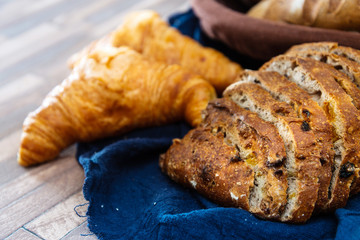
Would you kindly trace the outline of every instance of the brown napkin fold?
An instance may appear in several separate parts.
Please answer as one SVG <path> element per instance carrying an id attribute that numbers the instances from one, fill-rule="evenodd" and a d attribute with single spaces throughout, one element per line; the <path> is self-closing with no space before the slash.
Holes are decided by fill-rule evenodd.
<path id="1" fill-rule="evenodd" d="M 241 53 L 260 60 L 267 60 L 274 56 L 283 53 L 290 47 L 294 45 L 307 42 L 328 41 L 335 41 L 342 45 L 360 49 L 360 33 L 336 30 L 325 29 L 280 23 L 249 17 L 245 14 L 230 8 L 218 1 L 214 0 L 190 0 L 195 13 L 200 20 L 201 25 L 206 34 L 210 37 L 221 41 Z"/>

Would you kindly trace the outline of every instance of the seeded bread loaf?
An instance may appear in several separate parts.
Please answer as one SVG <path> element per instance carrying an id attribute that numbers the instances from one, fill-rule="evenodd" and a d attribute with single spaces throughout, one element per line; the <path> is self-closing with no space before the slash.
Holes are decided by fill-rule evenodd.
<path id="1" fill-rule="evenodd" d="M 311 50 L 315 51 L 328 52 L 336 55 L 345 57 L 350 60 L 355 62 L 360 63 L 360 50 L 355 49 L 350 47 L 340 46 L 335 42 L 316 42 L 314 43 L 307 43 L 296 45 L 292 47 L 288 50 L 288 52 L 297 51 L 304 51 Z"/>
<path id="2" fill-rule="evenodd" d="M 333 142 L 335 138 L 332 128 L 323 109 L 302 89 L 294 83 L 289 81 L 278 73 L 277 72 L 255 71 L 248 70 L 239 75 L 238 80 L 242 82 L 253 83 L 257 84 L 270 93 L 275 98 L 280 101 L 285 102 L 291 106 L 297 114 L 297 116 L 307 123 L 315 135 L 316 141 L 320 148 L 320 155 L 321 171 L 319 177 L 319 183 L 320 183 L 316 207 L 317 211 L 326 211 L 329 199 L 329 188 L 332 175 L 333 160 L 334 158 Z"/>
<path id="3" fill-rule="evenodd" d="M 360 64 L 345 57 L 334 54 L 328 52 L 320 51 L 309 50 L 305 51 L 290 51 L 286 53 L 287 56 L 298 57 L 312 58 L 319 61 L 326 63 L 333 66 L 337 70 L 345 74 L 348 78 L 341 76 L 342 82 L 339 82 L 343 88 L 354 100 L 357 108 L 359 109 L 360 97 Z"/>
<path id="4" fill-rule="evenodd" d="M 212 129 L 213 133 L 222 132 L 228 144 L 235 145 L 239 153 L 239 161 L 245 161 L 251 168 L 254 172 L 254 186 L 251 190 L 249 199 L 250 205 L 250 211 L 261 217 L 269 219 L 279 220 L 286 203 L 287 177 L 287 172 L 283 165 L 286 160 L 286 155 L 283 141 L 274 126 L 261 120 L 256 114 L 241 108 L 229 99 L 216 99 L 209 104 L 204 117 L 203 125 Z"/>
<path id="5" fill-rule="evenodd" d="M 258 114 L 263 119 L 275 125 L 284 141 L 287 156 L 286 167 L 288 174 L 288 186 L 287 197 L 288 199 L 286 207 L 281 217 L 281 221 L 290 222 L 303 222 L 309 219 L 313 212 L 317 199 L 319 187 L 320 159 L 320 155 L 313 132 L 309 128 L 307 123 L 298 117 L 295 111 L 286 103 L 278 101 L 272 97 L 269 93 L 256 84 L 237 82 L 228 87 L 224 93 L 224 96 L 231 99 L 240 106 Z"/>
<path id="6" fill-rule="evenodd" d="M 312 97 L 325 111 L 334 129 L 337 138 L 334 144 L 335 153 L 334 170 L 334 176 L 330 187 L 331 198 L 328 209 L 334 209 L 345 206 L 350 193 L 354 194 L 360 191 L 359 182 L 359 161 L 360 157 L 358 140 L 360 136 L 360 113 L 353 104 L 351 99 L 336 81 L 336 71 L 326 64 L 312 59 L 297 58 L 286 56 L 278 56 L 262 66 L 260 70 L 276 71 L 285 76 L 291 81 L 294 82 L 309 93 Z"/>
<path id="7" fill-rule="evenodd" d="M 260 119 L 257 115 L 239 107 L 228 99 L 219 99 L 210 103 L 205 113 L 205 118 L 201 127 L 191 131 L 181 140 L 177 139 L 167 152 L 161 156 L 160 163 L 161 169 L 174 180 L 185 185 L 193 188 L 218 203 L 228 206 L 240 207 L 253 213 L 260 217 L 268 219 L 279 220 L 281 215 L 285 208 L 287 195 L 287 173 L 283 163 L 287 160 L 283 141 L 277 132 L 274 126 Z"/>
<path id="8" fill-rule="evenodd" d="M 246 70 L 239 74 L 236 82 L 229 86 L 223 93 L 223 98 L 211 101 L 204 112 L 201 126 L 189 132 L 182 140 L 177 139 L 167 152 L 160 157 L 160 168 L 174 180 L 195 189 L 219 204 L 243 208 L 261 218 L 292 223 L 305 223 L 312 215 L 335 210 L 345 206 L 350 195 L 360 192 L 360 146 L 357 141 L 360 137 L 360 121 L 358 80 L 359 73 L 360 55 L 358 50 L 339 46 L 335 42 L 296 45 L 284 55 L 275 57 L 265 64 L 257 71 Z"/>

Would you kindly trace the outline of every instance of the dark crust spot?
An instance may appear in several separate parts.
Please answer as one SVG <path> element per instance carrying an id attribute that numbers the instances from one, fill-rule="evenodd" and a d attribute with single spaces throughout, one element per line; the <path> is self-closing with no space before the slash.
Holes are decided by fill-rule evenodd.
<path id="1" fill-rule="evenodd" d="M 310 116 L 310 112 L 308 110 L 304 109 L 302 111 L 303 115 L 304 113 L 306 117 L 309 118 Z"/>
<path id="2" fill-rule="evenodd" d="M 309 123 L 305 121 L 304 120 L 301 126 L 301 130 L 306 131 L 310 131 L 311 129 Z"/>
<path id="3" fill-rule="evenodd" d="M 303 155 L 301 154 L 296 157 L 301 160 L 303 160 L 307 158 Z"/>
<path id="4" fill-rule="evenodd" d="M 320 158 L 320 162 L 322 166 L 323 165 L 327 163 L 327 160 L 324 158 Z"/>
<path id="5" fill-rule="evenodd" d="M 346 163 L 341 166 L 339 176 L 342 178 L 347 178 L 353 175 L 355 170 L 355 167 L 353 163 L 348 162 Z"/>
<path id="6" fill-rule="evenodd" d="M 337 70 L 342 70 L 344 68 L 340 65 L 336 65 L 333 67 Z"/>
<path id="7" fill-rule="evenodd" d="M 200 177 L 204 183 L 209 183 L 213 180 L 212 175 L 212 170 L 211 166 L 208 166 L 208 165 L 204 167 L 201 172 Z"/>
<path id="8" fill-rule="evenodd" d="M 257 78 L 256 80 L 255 78 L 254 83 L 258 84 L 262 84 L 261 83 Z"/>
<path id="9" fill-rule="evenodd" d="M 320 60 L 320 62 L 326 63 L 327 61 L 327 56 L 325 55 L 326 56 L 322 56 Z"/>
<path id="10" fill-rule="evenodd" d="M 275 176 L 279 176 L 279 177 L 283 175 L 283 171 L 280 169 L 279 169 L 274 172 Z"/>
<path id="11" fill-rule="evenodd" d="M 236 156 L 231 157 L 230 161 L 231 163 L 235 163 L 238 162 L 243 161 L 241 157 L 238 155 L 234 155 Z"/>
<path id="12" fill-rule="evenodd" d="M 283 159 L 279 159 L 273 162 L 269 162 L 269 161 L 266 162 L 266 166 L 269 168 L 272 167 L 277 168 L 283 165 L 283 164 L 286 160 L 286 157 L 281 158 Z"/>

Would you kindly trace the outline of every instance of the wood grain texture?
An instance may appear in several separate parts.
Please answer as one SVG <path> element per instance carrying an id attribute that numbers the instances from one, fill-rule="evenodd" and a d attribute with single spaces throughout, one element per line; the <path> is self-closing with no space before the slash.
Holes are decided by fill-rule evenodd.
<path id="1" fill-rule="evenodd" d="M 83 171 L 80 166 L 74 166 L 74 167 L 62 174 L 51 179 L 38 188 L 9 205 L 0 210 L 0 239 L 6 237 L 22 226 L 58 203 L 63 201 L 68 197 L 78 191 L 81 190 L 84 178 Z"/>
<path id="2" fill-rule="evenodd" d="M 60 239 L 63 240 L 90 240 L 97 239 L 97 237 L 92 233 L 90 231 L 87 226 L 87 222 L 84 222 L 76 228 L 74 229 L 62 238 Z"/>
<path id="3" fill-rule="evenodd" d="M 189 9 L 189 2 L 181 0 L 101 0 L 40 0 L 34 1 L 24 0 L 0 1 L 0 147 L 1 151 L 0 158 L 0 239 L 96 239 L 87 228 L 86 218 L 79 218 L 74 211 L 74 206 L 85 202 L 81 190 L 84 178 L 84 172 L 75 159 L 75 145 L 71 146 L 66 150 L 54 161 L 41 165 L 29 168 L 21 168 L 16 161 L 16 156 L 19 145 L 23 122 L 27 114 L 37 108 L 50 90 L 68 76 L 70 72 L 66 63 L 70 56 L 84 47 L 92 41 L 101 37 L 118 26 L 129 11 L 145 9 L 151 9 L 158 12 L 165 18 L 173 13 Z M 79 209 L 83 215 L 86 210 L 87 206 Z"/>
<path id="4" fill-rule="evenodd" d="M 86 203 L 86 201 L 83 197 L 82 191 L 81 190 L 64 201 L 58 204 L 40 216 L 25 225 L 24 228 L 29 230 L 39 236 L 45 239 L 59 239 L 81 224 L 82 223 L 86 222 L 86 217 L 79 217 L 86 215 L 87 205 L 77 207 L 75 206 L 80 205 Z M 76 207 L 76 213 L 74 208 Z"/>
<path id="5" fill-rule="evenodd" d="M 41 239 L 32 233 L 28 231 L 23 228 L 21 228 L 19 229 L 8 237 L 4 239 L 7 240 L 18 240 L 22 239 L 31 240 L 37 240 Z"/>

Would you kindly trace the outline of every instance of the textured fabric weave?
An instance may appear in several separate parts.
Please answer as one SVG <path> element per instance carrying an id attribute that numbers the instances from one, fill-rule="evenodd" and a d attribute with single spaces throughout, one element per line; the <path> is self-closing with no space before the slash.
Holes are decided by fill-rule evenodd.
<path id="1" fill-rule="evenodd" d="M 171 125 L 138 130 L 117 138 L 105 139 L 90 143 L 79 143 L 77 149 L 77 158 L 84 169 L 86 177 L 83 189 L 84 195 L 89 204 L 87 215 L 90 230 L 100 239 L 155 239 L 162 240 L 177 239 L 181 240 L 190 239 L 248 239 L 286 240 L 307 239 L 360 239 L 360 194 L 350 199 L 345 209 L 339 209 L 333 214 L 313 217 L 310 221 L 302 225 L 294 225 L 261 220 L 241 209 L 220 207 L 204 198 L 192 190 L 186 189 L 170 180 L 167 176 L 162 173 L 158 164 L 159 155 L 165 152 L 171 144 L 173 138 L 182 138 L 190 128 L 184 122 Z M 222 45 L 212 41 L 204 36 L 199 27 L 199 23 L 192 11 L 181 14 L 175 15 L 170 19 L 170 23 L 184 33 L 195 38 L 203 44 L 208 46 L 217 47 L 227 54 L 232 53 Z M 240 56 L 239 61 L 247 60 Z"/>

